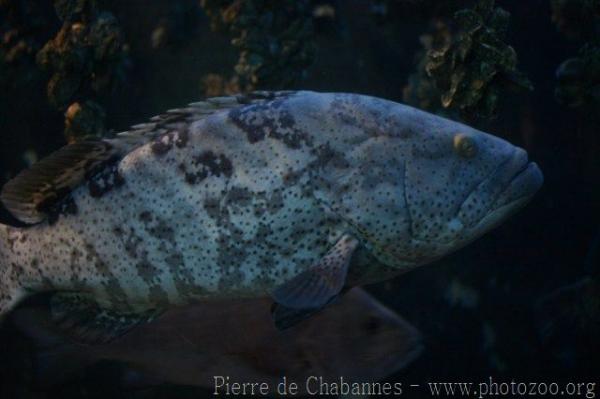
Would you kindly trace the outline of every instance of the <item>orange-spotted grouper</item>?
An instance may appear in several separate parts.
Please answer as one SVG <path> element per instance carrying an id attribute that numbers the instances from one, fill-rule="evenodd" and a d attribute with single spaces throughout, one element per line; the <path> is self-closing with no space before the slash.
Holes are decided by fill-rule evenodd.
<path id="1" fill-rule="evenodd" d="M 526 152 L 501 139 L 456 122 L 397 103 L 359 94 L 302 92 L 266 92 L 215 98 L 173 110 L 109 139 L 88 140 L 68 145 L 20 174 L 2 189 L 1 200 L 7 209 L 30 228 L 0 226 L 0 311 L 2 315 L 30 293 L 53 291 L 54 318 L 86 342 L 105 342 L 174 306 L 209 299 L 267 297 L 274 299 L 273 317 L 278 327 L 285 329 L 330 304 L 349 287 L 390 278 L 454 251 L 491 229 L 527 202 L 541 185 L 543 176 L 535 163 L 529 162 Z"/>
<path id="2" fill-rule="evenodd" d="M 17 309 L 12 316 L 15 322 L 40 347 L 34 357 L 38 374 L 38 386 L 49 388 L 70 375 L 70 371 L 80 371 L 100 361 L 116 361 L 137 373 L 141 373 L 151 384 L 164 383 L 197 386 L 224 392 L 224 383 L 266 383 L 272 395 L 285 375 L 288 384 L 296 381 L 301 392 L 305 393 L 305 386 L 310 377 L 319 376 L 323 381 L 336 382 L 342 375 L 347 382 L 375 382 L 393 374 L 408 365 L 422 352 L 421 336 L 416 329 L 361 289 L 355 287 L 339 301 L 295 328 L 280 332 L 273 325 L 270 314 L 270 301 L 264 298 L 223 300 L 201 303 L 172 309 L 152 322 L 139 327 L 105 345 L 86 345 L 69 342 L 69 337 L 56 327 L 44 309 L 39 307 L 25 307 Z"/>

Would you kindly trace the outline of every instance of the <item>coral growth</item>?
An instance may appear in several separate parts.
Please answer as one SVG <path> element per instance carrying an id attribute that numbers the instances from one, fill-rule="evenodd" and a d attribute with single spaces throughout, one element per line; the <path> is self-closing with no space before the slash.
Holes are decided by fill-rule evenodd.
<path id="1" fill-rule="evenodd" d="M 310 2 L 306 0 L 297 1 L 293 0 L 278 1 L 272 0 L 201 0 L 201 4 L 210 18 L 213 29 L 226 31 L 233 37 L 232 44 L 239 49 L 239 58 L 235 71 L 241 89 L 248 90 L 259 88 L 286 88 L 291 86 L 305 75 L 314 58 L 315 53 L 312 38 L 313 29 Z"/>
<path id="2" fill-rule="evenodd" d="M 600 108 L 600 0 L 552 0 L 552 20 L 560 31 L 570 38 L 585 41 L 577 57 L 570 58 L 562 62 L 557 69 L 557 86 L 555 90 L 555 97 L 559 103 L 572 108 L 584 109 L 590 111 L 586 113 L 588 117 L 596 117 Z"/>
<path id="3" fill-rule="evenodd" d="M 55 0 L 56 12 L 63 24 L 61 28 L 54 38 L 47 42 L 37 55 L 37 61 L 40 66 L 51 74 L 47 87 L 48 98 L 52 105 L 61 110 L 68 109 L 72 112 L 66 114 L 67 120 L 66 134 L 71 141 L 75 134 L 101 134 L 105 115 L 100 106 L 92 101 L 84 102 L 84 106 L 77 107 L 82 100 L 95 98 L 108 92 L 123 76 L 127 60 L 126 49 L 120 28 L 114 16 L 109 12 L 100 10 L 95 0 Z M 74 108 L 83 110 L 74 120 L 72 117 Z M 82 130 L 83 126 L 94 127 L 91 132 Z"/>
<path id="4" fill-rule="evenodd" d="M 557 69 L 557 74 L 558 84 L 555 91 L 555 97 L 560 103 L 573 108 L 585 107 L 594 110 L 600 110 L 600 47 L 587 45 L 582 48 L 577 57 L 565 60 Z"/>
<path id="5" fill-rule="evenodd" d="M 504 42 L 510 16 L 508 12 L 500 8 L 494 7 L 494 0 L 480 0 L 473 8 L 460 10 L 455 13 L 452 24 L 437 23 L 436 29 L 424 42 L 427 51 L 422 66 L 440 92 L 440 99 L 443 107 L 459 110 L 464 118 L 489 118 L 495 116 L 501 90 L 508 87 L 533 88 L 530 82 L 517 68 L 517 55 L 513 48 Z M 431 91 L 425 87 L 419 90 Z"/>
<path id="6" fill-rule="evenodd" d="M 597 38 L 600 34 L 600 0 L 551 0 L 552 12 L 552 20 L 560 31 L 571 38 L 582 38 L 596 36 Z"/>
<path id="7" fill-rule="evenodd" d="M 35 63 L 35 55 L 49 37 L 47 32 L 54 28 L 52 19 L 48 17 L 48 6 L 40 2 L 32 0 L 13 1 L 9 0 L 0 0 L 0 88 L 5 90 L 9 87 L 13 88 L 22 87 L 27 84 L 40 79 L 41 75 Z"/>

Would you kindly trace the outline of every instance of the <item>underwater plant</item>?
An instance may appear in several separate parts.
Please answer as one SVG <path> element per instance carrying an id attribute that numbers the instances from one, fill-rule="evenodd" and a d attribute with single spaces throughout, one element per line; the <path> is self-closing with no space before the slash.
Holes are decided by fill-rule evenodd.
<path id="1" fill-rule="evenodd" d="M 255 89 L 276 88 L 281 89 L 291 87 L 306 75 L 306 71 L 313 61 L 316 54 L 312 38 L 313 32 L 312 18 L 310 1 L 304 0 L 297 1 L 293 0 L 278 1 L 274 0 L 201 0 L 201 4 L 211 21 L 211 27 L 215 30 L 227 31 L 233 38 L 231 43 L 239 49 L 239 60 L 234 68 L 235 72 L 234 82 L 243 92 Z"/>
<path id="2" fill-rule="evenodd" d="M 551 0 L 552 16 L 552 20 L 555 24 L 560 32 L 571 38 L 586 38 L 600 35 L 600 28 L 598 20 L 600 19 L 600 0 Z"/>
<path id="3" fill-rule="evenodd" d="M 41 78 L 39 71 L 35 63 L 35 55 L 48 37 L 47 31 L 52 28 L 52 21 L 47 16 L 47 11 L 43 4 L 35 1 L 19 1 L 2 0 L 0 4 L 0 84 L 3 89 L 8 86 L 15 87 L 20 87 Z"/>
<path id="4" fill-rule="evenodd" d="M 558 82 L 555 92 L 555 96 L 558 102 L 572 108 L 585 108 L 593 110 L 598 110 L 600 106 L 600 47 L 589 45 L 585 45 L 579 52 L 577 57 L 567 59 L 559 66 L 556 73 Z"/>
<path id="5" fill-rule="evenodd" d="M 439 21 L 435 26 L 435 31 L 422 40 L 426 51 L 419 65 L 420 72 L 411 78 L 406 98 L 410 101 L 412 91 L 422 103 L 426 93 L 432 93 L 429 83 L 417 83 L 425 78 L 423 70 L 434 83 L 440 94 L 440 100 L 443 107 L 458 110 L 463 118 L 469 119 L 478 118 L 493 118 L 496 114 L 500 91 L 510 86 L 530 90 L 534 89 L 531 83 L 517 68 L 517 55 L 514 49 L 504 42 L 509 22 L 510 14 L 503 9 L 494 6 L 494 0 L 480 0 L 471 9 L 461 9 L 455 13 L 451 22 Z"/>
<path id="6" fill-rule="evenodd" d="M 552 0 L 552 19 L 558 30 L 569 38 L 579 40 L 584 42 L 576 57 L 569 58 L 559 65 L 556 72 L 557 84 L 555 91 L 555 97 L 558 102 L 570 108 L 582 109 L 592 111 L 586 113 L 588 117 L 595 117 L 596 111 L 600 109 L 600 0 Z"/>
<path id="7" fill-rule="evenodd" d="M 48 99 L 53 106 L 60 110 L 67 109 L 65 134 L 68 142 L 72 142 L 84 135 L 101 136 L 105 131 L 104 123 L 105 113 L 97 101 L 98 97 L 111 89 L 118 81 L 123 79 L 127 60 L 126 48 L 120 28 L 114 16 L 109 12 L 101 10 L 95 0 L 56 0 L 54 4 L 56 12 L 63 25 L 54 38 L 47 42 L 37 55 L 37 62 L 43 69 L 51 74 L 47 87 Z"/>
<path id="8" fill-rule="evenodd" d="M 445 41 L 449 40 L 450 33 L 447 25 L 441 19 L 437 19 L 433 24 L 433 32 L 421 35 L 419 39 L 423 48 L 416 56 L 416 71 L 408 77 L 407 84 L 403 90 L 403 101 L 411 105 L 434 112 L 437 114 L 449 116 L 456 118 L 454 110 L 446 108 L 441 104 L 441 91 L 436 85 L 435 81 L 431 79 L 426 69 L 428 62 L 427 54 L 433 47 L 437 45 L 437 41 L 441 40 Z"/>

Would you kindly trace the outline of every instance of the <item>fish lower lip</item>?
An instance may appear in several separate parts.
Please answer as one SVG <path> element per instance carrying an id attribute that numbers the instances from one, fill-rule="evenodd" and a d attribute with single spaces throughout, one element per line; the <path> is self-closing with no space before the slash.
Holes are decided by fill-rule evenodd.
<path id="1" fill-rule="evenodd" d="M 543 181 L 543 176 L 537 164 L 533 162 L 527 162 L 525 158 L 525 162 L 518 164 L 520 165 L 515 172 L 507 185 L 500 195 L 494 202 L 490 210 L 484 218 L 478 221 L 474 228 L 471 231 L 472 236 L 476 236 L 495 227 L 508 217 L 526 204 L 541 186 Z"/>
<path id="2" fill-rule="evenodd" d="M 526 157 L 523 163 L 514 175 L 513 180 L 526 171 L 532 163 L 533 162 L 529 162 Z"/>
<path id="3" fill-rule="evenodd" d="M 530 162 L 512 179 L 511 185 L 519 183 L 525 183 L 527 187 L 527 195 L 532 195 L 539 190 L 543 182 L 543 175 L 538 165 L 534 162 Z"/>
<path id="4" fill-rule="evenodd" d="M 524 198 L 533 196 L 539 189 L 543 182 L 543 176 L 541 171 L 535 162 L 524 162 L 521 168 L 516 172 L 497 202 L 497 206 L 502 206 L 519 200 Z"/>

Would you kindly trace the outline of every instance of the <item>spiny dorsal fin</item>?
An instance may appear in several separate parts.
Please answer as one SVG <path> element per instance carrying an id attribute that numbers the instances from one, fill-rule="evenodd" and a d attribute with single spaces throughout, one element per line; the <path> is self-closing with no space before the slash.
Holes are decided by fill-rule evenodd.
<path id="1" fill-rule="evenodd" d="M 172 109 L 162 114 L 152 117 L 148 122 L 135 125 L 128 131 L 122 132 L 116 136 L 116 140 L 122 143 L 129 143 L 134 145 L 137 143 L 144 143 L 153 140 L 174 129 L 180 124 L 187 124 L 201 120 L 218 112 L 243 106 L 265 102 L 289 96 L 295 93 L 294 91 L 255 91 L 250 93 L 228 96 L 207 98 L 203 101 L 191 103 L 186 107 L 182 108 Z"/>
<path id="2" fill-rule="evenodd" d="M 22 172 L 4 186 L 0 195 L 0 200 L 13 216 L 25 223 L 34 224 L 44 221 L 49 215 L 49 211 L 73 190 L 95 174 L 102 171 L 102 166 L 118 160 L 136 148 L 159 138 L 163 135 L 180 127 L 205 118 L 218 112 L 238 107 L 272 100 L 290 95 L 294 93 L 289 91 L 269 92 L 265 90 L 233 96 L 209 98 L 203 101 L 190 104 L 184 108 L 170 110 L 165 113 L 151 118 L 149 122 L 135 125 L 129 130 L 108 139 L 86 140 L 65 146 Z"/>
<path id="3" fill-rule="evenodd" d="M 3 187 L 0 198 L 5 207 L 18 219 L 26 223 L 38 223 L 44 220 L 47 216 L 48 209 L 84 180 L 87 172 L 94 169 L 118 155 L 114 147 L 110 144 L 102 140 L 83 141 L 65 146 L 49 156 L 36 163 L 30 168 L 23 171 Z"/>

